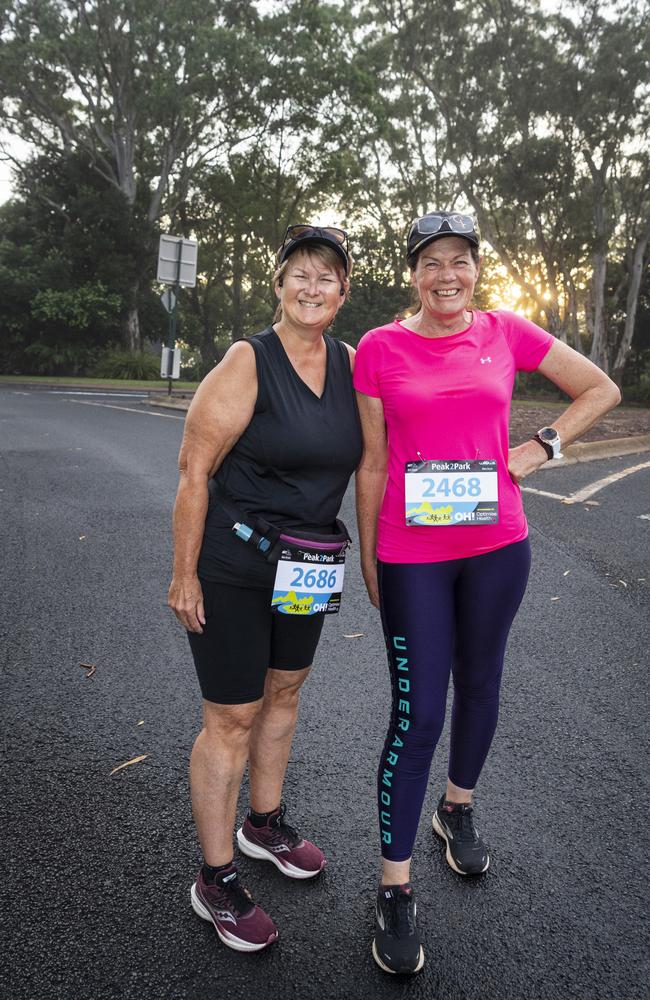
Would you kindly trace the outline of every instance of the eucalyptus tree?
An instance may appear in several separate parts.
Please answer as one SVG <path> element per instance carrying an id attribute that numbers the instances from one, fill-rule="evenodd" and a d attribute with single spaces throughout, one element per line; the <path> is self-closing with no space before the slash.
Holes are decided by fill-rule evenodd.
<path id="1" fill-rule="evenodd" d="M 132 215 L 139 215 L 150 229 L 150 253 L 154 252 L 156 224 L 183 198 L 198 166 L 241 137 L 243 130 L 259 121 L 260 110 L 255 101 L 255 38 L 262 18 L 252 0 L 167 0 L 163 4 L 149 0 L 13 0 L 3 5 L 3 22 L 0 40 L 0 95 L 6 130 L 24 139 L 37 151 L 60 157 L 83 151 L 108 188 L 118 191 Z M 151 262 L 146 254 L 132 274 L 124 309 L 123 324 L 125 341 L 134 349 L 141 345 L 136 294 Z"/>
<path id="2" fill-rule="evenodd" d="M 256 95 L 263 117 L 260 127 L 246 135 L 214 165 L 206 166 L 194 176 L 185 200 L 178 206 L 173 224 L 178 230 L 197 236 L 201 246 L 201 281 L 191 295 L 194 342 L 200 349 L 204 373 L 229 344 L 266 324 L 275 309 L 271 282 L 275 253 L 289 223 L 330 220 L 350 180 L 349 149 L 343 125 L 341 98 L 354 52 L 350 12 L 336 3 L 315 3 L 310 0 L 286 0 L 273 5 L 273 11 L 260 23 L 256 38 L 258 56 Z"/>
<path id="3" fill-rule="evenodd" d="M 586 169 L 587 189 L 591 212 L 591 238 L 592 268 L 587 317 L 591 332 L 591 358 L 608 371 L 610 365 L 620 378 L 632 338 L 642 268 L 650 236 L 650 205 L 648 197 L 650 158 L 647 127 L 650 122 L 650 7 L 633 2 L 604 3 L 599 0 L 570 4 L 565 14 L 554 19 L 553 33 L 564 67 L 564 90 L 567 100 L 562 122 Z M 612 296 L 609 288 L 608 267 L 621 251 L 627 265 L 627 319 L 620 345 L 616 341 L 608 316 L 622 290 L 620 283 Z"/>
<path id="4" fill-rule="evenodd" d="M 609 362 L 605 300 L 607 255 L 615 252 L 620 231 L 613 214 L 615 180 L 627 171 L 626 155 L 642 142 L 640 123 L 647 96 L 647 10 L 633 4 L 568 3 L 559 17 L 537 3 L 512 0 L 444 3 L 439 0 L 371 0 L 365 6 L 392 62 L 396 89 L 404 90 L 403 75 L 420 94 L 424 107 L 443 122 L 434 141 L 444 143 L 443 168 L 456 179 L 460 205 L 471 207 L 502 264 L 553 333 L 581 348 L 580 310 L 588 298 L 595 304 L 587 327 L 592 336 L 592 357 L 605 368 Z M 396 142 L 417 146 L 417 135 L 407 118 Z M 645 228 L 639 223 L 639 259 Z"/>
<path id="5" fill-rule="evenodd" d="M 521 288 L 554 333 L 564 338 L 572 327 L 575 341 L 575 268 L 580 242 L 585 238 L 580 191 L 576 179 L 575 151 L 557 124 L 564 102 L 557 83 L 561 70 L 555 46 L 545 32 L 546 16 L 533 4 L 510 0 L 449 4 L 434 0 L 422 5 L 412 0 L 380 0 L 372 5 L 378 23 L 392 40 L 393 59 L 416 87 L 424 107 L 439 118 L 438 134 L 444 143 L 443 169 L 460 204 L 472 208 L 486 237 L 512 280 Z M 413 141 L 406 132 L 403 141 Z"/>

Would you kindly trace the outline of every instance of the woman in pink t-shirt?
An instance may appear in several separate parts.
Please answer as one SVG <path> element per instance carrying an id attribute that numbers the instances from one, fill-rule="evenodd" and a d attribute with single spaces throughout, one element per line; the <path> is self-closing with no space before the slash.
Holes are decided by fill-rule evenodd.
<path id="1" fill-rule="evenodd" d="M 354 377 L 364 434 L 364 455 L 357 473 L 357 499 L 362 569 L 371 602 L 381 610 L 393 692 L 392 714 L 378 773 L 378 798 L 383 870 L 378 896 L 373 956 L 384 971 L 412 973 L 422 968 L 424 957 L 415 921 L 414 894 L 409 882 L 411 857 L 434 750 L 442 729 L 450 673 L 454 687 L 447 787 L 433 816 L 433 829 L 445 841 L 447 863 L 461 875 L 480 874 L 489 868 L 489 852 L 473 824 L 472 795 L 496 729 L 500 681 L 507 636 L 526 588 L 530 559 L 528 533 L 518 483 L 548 461 L 561 457 L 561 445 L 571 442 L 621 399 L 617 387 L 597 366 L 528 320 L 506 311 L 482 312 L 470 307 L 480 268 L 478 227 L 472 217 L 440 211 L 415 220 L 409 231 L 406 256 L 420 308 L 413 316 L 367 332 L 358 347 Z M 512 388 L 518 370 L 538 370 L 574 400 L 550 427 L 532 430 L 529 442 L 510 449 L 508 431 Z"/>

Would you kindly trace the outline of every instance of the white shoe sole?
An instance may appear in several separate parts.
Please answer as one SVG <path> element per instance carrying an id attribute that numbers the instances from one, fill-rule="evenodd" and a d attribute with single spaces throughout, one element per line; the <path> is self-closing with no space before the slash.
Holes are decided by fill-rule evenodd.
<path id="1" fill-rule="evenodd" d="M 422 969 L 425 959 L 423 949 L 421 946 L 417 967 L 411 971 L 407 972 L 399 972 L 386 966 L 380 958 L 376 946 L 375 940 L 373 940 L 372 947 L 372 951 L 373 957 L 379 967 L 384 971 L 390 974 L 403 975 L 410 975 L 418 973 Z"/>
<path id="2" fill-rule="evenodd" d="M 464 876 L 483 874 L 488 869 L 490 862 L 488 853 L 487 861 L 483 869 L 479 872 L 465 872 L 458 868 L 454 860 L 450 849 L 449 840 L 437 816 L 437 812 L 434 812 L 432 819 L 432 826 L 434 831 L 439 837 L 445 841 L 446 847 L 446 860 L 450 867 L 457 873 Z"/>
<path id="3" fill-rule="evenodd" d="M 196 914 L 203 919 L 212 923 L 221 941 L 231 949 L 243 952 L 254 952 L 262 950 L 274 942 L 278 936 L 277 931 L 270 939 L 263 943 L 252 943 L 238 938 L 221 928 L 215 921 L 209 911 L 200 901 L 196 892 L 196 882 L 191 886 L 191 905 Z"/>
<path id="4" fill-rule="evenodd" d="M 264 860 L 272 862 L 282 873 L 291 878 L 298 879 L 306 879 L 313 878 L 319 874 L 325 866 L 325 862 L 320 869 L 312 871 L 306 871 L 288 863 L 281 863 L 273 853 L 247 840 L 243 832 L 243 827 L 237 831 L 237 839 L 240 850 L 249 857 L 260 860 Z"/>

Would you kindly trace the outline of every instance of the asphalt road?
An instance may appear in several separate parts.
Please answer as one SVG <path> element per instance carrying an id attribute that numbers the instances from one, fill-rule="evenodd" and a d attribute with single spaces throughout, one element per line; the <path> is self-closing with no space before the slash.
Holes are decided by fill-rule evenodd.
<path id="1" fill-rule="evenodd" d="M 0 801 L 5 871 L 2 881 L 3 993 L 13 999 L 237 1000 L 270 994 L 309 1000 L 400 997 L 454 1000 L 631 1000 L 647 994 L 645 924 L 648 840 L 641 807 L 648 797 L 647 693 L 650 467 L 600 489 L 589 506 L 529 492 L 525 495 L 535 559 L 531 583 L 509 643 L 500 726 L 480 784 L 476 818 L 491 848 L 492 867 L 481 880 L 463 881 L 447 867 L 429 816 L 444 783 L 446 732 L 435 760 L 413 868 L 427 963 L 419 977 L 406 981 L 380 973 L 370 955 L 372 914 L 378 871 L 373 777 L 387 722 L 389 691 L 378 614 L 367 604 L 353 557 L 341 616 L 328 620 L 312 677 L 306 687 L 285 793 L 291 820 L 326 851 L 330 865 L 313 884 L 288 881 L 271 866 L 241 859 L 244 881 L 280 926 L 279 942 L 257 957 L 229 952 L 189 907 L 189 888 L 199 861 L 186 788 L 187 759 L 199 724 L 200 698 L 185 637 L 165 605 L 170 563 L 169 523 L 176 483 L 175 462 L 183 427 L 182 414 L 151 411 L 138 400 L 0 389 L 0 541 L 4 583 L 0 624 L 6 791 Z M 541 472 L 526 484 L 561 497 L 650 458 L 649 453 Z M 112 768 L 143 753 L 148 758 L 111 775 Z M 342 515 L 353 525 L 351 496 L 347 495 Z"/>

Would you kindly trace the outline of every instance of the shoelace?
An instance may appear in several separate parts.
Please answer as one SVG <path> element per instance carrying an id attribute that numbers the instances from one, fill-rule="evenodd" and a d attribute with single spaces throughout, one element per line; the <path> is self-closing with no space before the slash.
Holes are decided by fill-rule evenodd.
<path id="1" fill-rule="evenodd" d="M 296 846 L 302 839 L 295 829 L 284 821 L 284 817 L 286 810 L 286 806 L 282 803 L 277 817 L 270 826 L 270 829 L 274 831 L 274 840 L 280 840 L 287 841 L 292 848 Z"/>
<path id="2" fill-rule="evenodd" d="M 211 887 L 219 889 L 226 897 L 229 904 L 236 916 L 243 916 L 253 908 L 254 904 L 249 892 L 240 884 L 238 876 L 227 883 L 214 883 Z"/>
<path id="3" fill-rule="evenodd" d="M 447 812 L 448 820 L 458 835 L 458 840 L 475 844 L 478 840 L 478 836 L 474 827 L 473 820 L 473 810 L 469 808 L 448 813 Z"/>
<path id="4" fill-rule="evenodd" d="M 389 918 L 388 922 L 390 930 L 394 932 L 399 936 L 404 935 L 411 936 L 415 931 L 415 925 L 413 911 L 413 898 L 406 893 L 401 892 L 392 897 L 389 906 Z"/>

